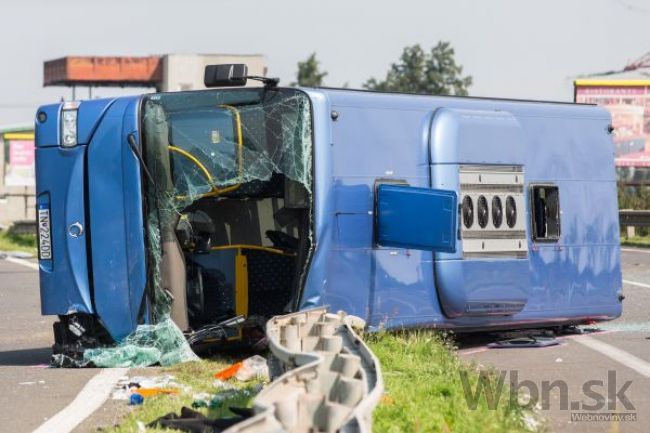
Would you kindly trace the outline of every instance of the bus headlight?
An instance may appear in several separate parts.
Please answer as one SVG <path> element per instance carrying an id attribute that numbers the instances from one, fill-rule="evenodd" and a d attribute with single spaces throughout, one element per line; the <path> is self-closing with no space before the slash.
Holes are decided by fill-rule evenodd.
<path id="1" fill-rule="evenodd" d="M 61 145 L 64 147 L 73 147 L 77 145 L 77 117 L 78 103 L 74 102 L 65 102 L 62 107 L 61 122 Z"/>

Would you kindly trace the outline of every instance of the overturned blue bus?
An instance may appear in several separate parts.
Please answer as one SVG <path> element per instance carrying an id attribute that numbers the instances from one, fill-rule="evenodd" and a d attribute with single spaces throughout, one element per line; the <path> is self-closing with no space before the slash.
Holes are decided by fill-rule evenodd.
<path id="1" fill-rule="evenodd" d="M 283 88 L 270 79 L 263 87 L 224 88 L 54 104 L 39 108 L 36 118 L 37 205 L 42 314 L 60 316 L 54 327 L 56 353 L 72 345 L 95 346 L 122 340 L 140 324 L 154 323 L 167 313 L 188 336 L 223 323 L 237 323 L 235 334 L 219 333 L 219 339 L 239 339 L 269 316 L 321 305 L 362 317 L 372 326 L 450 328 L 460 330 L 560 326 L 612 319 L 620 316 L 622 297 L 617 199 L 610 116 L 603 108 L 576 104 L 381 93 L 341 89 Z M 231 64 L 229 76 L 206 70 L 206 84 L 241 85 L 247 81 Z"/>

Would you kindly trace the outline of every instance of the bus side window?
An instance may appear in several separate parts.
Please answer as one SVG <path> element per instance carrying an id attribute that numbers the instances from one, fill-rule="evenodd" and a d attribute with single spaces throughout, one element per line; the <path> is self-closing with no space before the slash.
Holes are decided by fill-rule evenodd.
<path id="1" fill-rule="evenodd" d="M 558 186 L 550 184 L 545 184 L 541 185 L 531 185 L 530 190 L 531 214 L 531 224 L 533 240 L 541 242 L 556 242 L 560 239 L 561 218 L 559 198 L 559 190 Z"/>

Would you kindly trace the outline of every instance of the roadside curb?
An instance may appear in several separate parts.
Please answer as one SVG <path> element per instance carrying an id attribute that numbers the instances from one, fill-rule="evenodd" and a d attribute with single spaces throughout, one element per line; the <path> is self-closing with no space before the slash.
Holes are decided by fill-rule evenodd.
<path id="1" fill-rule="evenodd" d="M 12 258 L 21 259 L 31 259 L 36 257 L 33 254 L 20 251 L 1 251 L 0 249 L 0 259 L 4 259 L 8 257 Z"/>

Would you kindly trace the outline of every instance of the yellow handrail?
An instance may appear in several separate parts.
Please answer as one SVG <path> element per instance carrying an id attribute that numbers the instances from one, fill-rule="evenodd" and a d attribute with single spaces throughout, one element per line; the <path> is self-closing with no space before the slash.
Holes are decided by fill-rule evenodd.
<path id="1" fill-rule="evenodd" d="M 203 173 L 206 177 L 211 187 L 211 191 L 207 192 L 200 197 L 202 198 L 211 196 L 215 196 L 238 189 L 241 185 L 241 183 L 236 184 L 220 189 L 213 185 L 212 176 L 205 166 L 195 157 L 190 153 L 178 147 L 170 145 L 169 149 L 187 158 L 197 166 Z M 228 105 L 222 105 L 220 106 L 232 112 L 235 119 L 237 134 L 238 158 L 238 174 L 241 178 L 243 171 L 243 131 L 240 113 L 235 107 Z M 177 196 L 177 199 L 184 199 L 186 196 Z"/>
<path id="2" fill-rule="evenodd" d="M 277 254 L 288 255 L 294 255 L 294 254 L 286 252 L 276 248 L 269 247 L 257 245 L 241 244 L 236 244 L 232 245 L 226 245 L 211 247 L 210 250 L 216 250 L 239 249 L 246 249 L 259 250 L 273 253 Z"/>
<path id="3" fill-rule="evenodd" d="M 209 172 L 203 164 L 195 157 L 190 153 L 182 149 L 175 146 L 170 145 L 169 150 L 180 154 L 188 159 L 192 162 L 203 172 L 207 179 L 210 184 L 212 184 L 212 177 Z"/>

